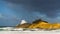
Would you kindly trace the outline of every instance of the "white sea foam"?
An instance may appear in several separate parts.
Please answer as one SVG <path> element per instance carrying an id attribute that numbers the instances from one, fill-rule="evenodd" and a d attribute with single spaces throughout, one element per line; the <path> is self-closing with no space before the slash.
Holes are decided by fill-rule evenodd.
<path id="1" fill-rule="evenodd" d="M 36 29 L 28 29 L 24 31 L 23 32 L 23 28 L 19 28 L 7 27 L 3 27 L 5 28 L 0 28 L 1 29 L 3 29 L 3 31 L 0 31 L 0 34 L 60 34 L 60 28 L 59 30 L 55 30 L 47 31 Z M 13 30 L 15 31 L 10 31 Z M 32 31 L 33 30 L 35 31 Z"/>
<path id="2" fill-rule="evenodd" d="M 2 27 L 4 28 L 0 28 L 1 31 L 1 29 L 4 30 L 11 30 L 15 28 L 12 27 Z"/>
<path id="3" fill-rule="evenodd" d="M 2 31 L 48 31 L 46 30 L 36 29 L 30 29 L 20 28 L 8 27 L 4 27 L 4 28 L 0 28 L 0 31 L 2 29 Z M 54 31 L 59 32 L 60 32 L 60 29 L 56 30 L 48 30 L 50 32 L 56 32 Z"/>

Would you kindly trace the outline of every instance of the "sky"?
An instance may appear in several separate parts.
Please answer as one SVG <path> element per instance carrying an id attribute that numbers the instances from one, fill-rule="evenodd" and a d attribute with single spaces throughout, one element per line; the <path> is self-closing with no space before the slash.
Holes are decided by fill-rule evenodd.
<path id="1" fill-rule="evenodd" d="M 0 0 L 0 26 L 14 26 L 20 23 L 22 21 L 20 20 L 25 20 L 30 23 L 37 19 L 41 19 L 47 21 L 51 23 L 56 22 L 60 22 L 60 0 Z"/>

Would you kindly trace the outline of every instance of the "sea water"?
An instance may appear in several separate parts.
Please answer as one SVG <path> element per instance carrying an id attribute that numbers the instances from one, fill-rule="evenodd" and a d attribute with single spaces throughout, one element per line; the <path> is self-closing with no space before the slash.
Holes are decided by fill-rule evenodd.
<path id="1" fill-rule="evenodd" d="M 0 31 L 47 31 L 47 30 L 43 30 L 39 29 L 41 30 L 35 29 L 31 29 L 33 30 L 29 29 L 25 29 L 21 28 L 9 27 L 0 27 Z M 48 30 L 49 31 L 53 31 L 60 32 L 60 29 L 56 30 Z"/>
<path id="2" fill-rule="evenodd" d="M 14 27 L 0 27 L 0 31 L 8 31 L 14 29 Z"/>

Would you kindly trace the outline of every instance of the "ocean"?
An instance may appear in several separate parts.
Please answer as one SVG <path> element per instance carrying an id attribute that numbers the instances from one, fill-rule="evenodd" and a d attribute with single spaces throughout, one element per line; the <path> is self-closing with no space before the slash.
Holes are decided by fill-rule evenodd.
<path id="1" fill-rule="evenodd" d="M 10 27 L 4 26 L 0 26 L 0 31 L 9 31 L 13 29 L 14 29 L 14 27 Z"/>

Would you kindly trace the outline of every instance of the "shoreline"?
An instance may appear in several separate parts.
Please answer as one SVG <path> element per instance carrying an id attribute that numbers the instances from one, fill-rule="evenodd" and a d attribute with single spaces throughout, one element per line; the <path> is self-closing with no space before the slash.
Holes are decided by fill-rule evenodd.
<path id="1" fill-rule="evenodd" d="M 60 32 L 50 31 L 0 31 L 0 34 L 60 34 Z"/>

